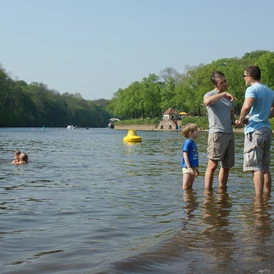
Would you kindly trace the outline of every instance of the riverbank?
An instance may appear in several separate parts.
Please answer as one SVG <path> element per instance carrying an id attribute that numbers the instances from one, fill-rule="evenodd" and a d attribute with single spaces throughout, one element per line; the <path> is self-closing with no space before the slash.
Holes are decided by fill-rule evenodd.
<path id="1" fill-rule="evenodd" d="M 133 129 L 143 131 L 175 131 L 171 129 L 166 130 L 160 129 L 157 128 L 157 125 L 115 125 L 114 129 L 119 130 L 126 130 Z M 234 132 L 243 132 L 243 128 L 239 128 L 235 129 L 234 127 Z M 208 131 L 208 129 L 200 128 L 200 131 Z"/>
<path id="2" fill-rule="evenodd" d="M 121 130 L 126 130 L 133 129 L 137 130 L 150 131 L 157 130 L 157 125 L 116 125 L 115 124 L 114 129 Z"/>

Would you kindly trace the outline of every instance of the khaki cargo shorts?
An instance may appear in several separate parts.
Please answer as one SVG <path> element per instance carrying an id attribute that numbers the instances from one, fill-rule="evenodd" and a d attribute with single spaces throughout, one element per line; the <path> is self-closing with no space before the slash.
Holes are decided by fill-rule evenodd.
<path id="1" fill-rule="evenodd" d="M 235 151 L 234 134 L 223 133 L 217 132 L 219 133 L 210 133 L 208 136 L 208 146 L 207 151 L 208 155 L 208 159 L 216 161 L 221 161 L 222 167 L 225 168 L 231 168 L 234 166 L 235 160 Z"/>
<path id="2" fill-rule="evenodd" d="M 245 135 L 244 146 L 244 156 L 243 171 L 255 171 L 259 170 L 268 171 L 270 170 L 270 152 L 272 137 L 272 131 L 269 127 L 264 127 L 252 132 Z"/>

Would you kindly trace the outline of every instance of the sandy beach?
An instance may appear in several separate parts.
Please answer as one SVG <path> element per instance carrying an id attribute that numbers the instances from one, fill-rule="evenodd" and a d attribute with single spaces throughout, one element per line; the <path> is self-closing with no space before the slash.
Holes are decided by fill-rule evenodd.
<path id="1" fill-rule="evenodd" d="M 114 129 L 119 130 L 126 130 L 133 129 L 143 131 L 181 131 L 179 130 L 171 130 L 173 129 L 167 130 L 161 129 L 157 129 L 157 125 L 115 125 Z M 244 129 L 243 128 L 239 128 L 235 129 L 234 127 L 234 132 L 243 132 Z M 206 129 L 200 128 L 200 131 L 208 131 L 208 129 Z"/>

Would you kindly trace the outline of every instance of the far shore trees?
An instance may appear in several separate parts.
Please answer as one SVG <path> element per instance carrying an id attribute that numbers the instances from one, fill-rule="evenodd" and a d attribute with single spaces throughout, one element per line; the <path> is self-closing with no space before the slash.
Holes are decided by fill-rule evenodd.
<path id="1" fill-rule="evenodd" d="M 228 84 L 228 92 L 232 94 L 238 99 L 235 103 L 235 112 L 238 116 L 243 102 L 246 87 L 243 78 L 243 72 L 245 67 L 251 65 L 257 65 L 261 68 L 262 74 L 262 82 L 274 90 L 274 52 L 259 50 L 250 53 L 246 53 L 242 58 L 224 58 L 214 61 L 209 64 L 201 64 L 197 66 L 185 66 L 185 73 L 180 73 L 173 68 L 168 67 L 161 71 L 159 75 L 151 74 L 140 82 L 136 81 L 124 89 L 119 89 L 114 95 L 106 109 L 113 115 L 123 119 L 134 119 L 150 117 L 161 117 L 163 112 L 170 107 L 179 112 L 184 111 L 193 116 L 206 116 L 205 108 L 202 103 L 204 94 L 214 88 L 209 80 L 211 73 L 215 70 L 221 70 L 226 76 Z"/>

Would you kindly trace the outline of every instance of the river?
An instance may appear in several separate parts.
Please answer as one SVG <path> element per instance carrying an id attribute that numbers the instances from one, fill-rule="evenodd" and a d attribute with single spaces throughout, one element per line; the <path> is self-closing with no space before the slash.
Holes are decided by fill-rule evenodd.
<path id="1" fill-rule="evenodd" d="M 212 192 L 207 193 L 203 192 L 206 164 L 207 132 L 201 132 L 197 140 L 200 162 L 200 176 L 195 180 L 193 190 L 185 192 L 181 189 L 182 177 L 180 165 L 181 157 L 181 146 L 185 138 L 178 132 L 138 131 L 144 142 L 135 144 L 123 143 L 122 139 L 128 133 L 124 130 L 96 129 L 32 128 L 0 128 L 0 255 L 0 272 L 5 274 L 18 273 L 96 273 L 100 274 L 127 273 L 274 273 L 273 208 L 273 197 L 255 198 L 251 174 L 242 172 L 243 133 L 236 133 L 236 166 L 231 170 L 227 192 L 218 192 L 216 175 Z M 13 152 L 16 148 L 29 154 L 29 165 L 14 165 L 10 163 L 13 159 Z"/>

